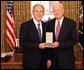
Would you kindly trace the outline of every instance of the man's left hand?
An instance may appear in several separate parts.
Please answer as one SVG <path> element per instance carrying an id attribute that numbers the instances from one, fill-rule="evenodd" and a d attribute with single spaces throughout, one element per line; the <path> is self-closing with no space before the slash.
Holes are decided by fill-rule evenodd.
<path id="1" fill-rule="evenodd" d="M 59 42 L 55 42 L 51 45 L 53 45 L 52 48 L 57 48 L 59 46 Z"/>

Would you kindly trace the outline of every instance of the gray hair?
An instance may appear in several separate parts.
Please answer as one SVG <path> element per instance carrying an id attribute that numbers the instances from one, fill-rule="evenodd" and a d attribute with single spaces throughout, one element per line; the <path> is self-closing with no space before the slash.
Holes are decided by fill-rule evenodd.
<path id="1" fill-rule="evenodd" d="M 33 13 L 35 8 L 35 7 L 39 6 L 43 8 L 43 11 L 45 11 L 45 9 L 43 5 L 39 4 L 35 4 L 33 8 Z"/>
<path id="2" fill-rule="evenodd" d="M 61 3 L 53 3 L 53 8 L 55 4 L 56 5 L 60 5 L 60 7 L 64 9 L 63 4 Z"/>

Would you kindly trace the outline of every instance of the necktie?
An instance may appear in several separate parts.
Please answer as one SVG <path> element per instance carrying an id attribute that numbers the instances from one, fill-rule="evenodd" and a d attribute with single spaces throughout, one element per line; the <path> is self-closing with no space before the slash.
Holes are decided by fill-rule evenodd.
<path id="1" fill-rule="evenodd" d="M 41 42 L 41 35 L 40 24 L 38 24 L 38 32 L 40 40 Z"/>
<path id="2" fill-rule="evenodd" d="M 56 28 L 56 40 L 57 42 L 58 38 L 60 30 L 60 22 L 59 20 Z"/>

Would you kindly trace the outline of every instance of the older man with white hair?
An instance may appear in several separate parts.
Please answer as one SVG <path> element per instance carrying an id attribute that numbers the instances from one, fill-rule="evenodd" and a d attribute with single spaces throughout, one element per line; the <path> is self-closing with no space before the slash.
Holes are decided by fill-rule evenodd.
<path id="1" fill-rule="evenodd" d="M 54 69 L 74 69 L 75 68 L 74 55 L 73 45 L 75 45 L 77 40 L 76 26 L 76 22 L 75 22 L 71 19 L 68 18 L 64 16 L 64 8 L 62 4 L 60 3 L 54 3 L 53 6 L 53 11 L 55 18 L 48 22 L 47 25 L 47 31 L 49 32 L 53 32 L 53 44 L 52 48 L 49 48 L 48 51 L 49 56 L 49 60 L 47 62 L 49 63 L 47 64 L 49 69 L 50 65 L 51 65 L 51 68 Z"/>

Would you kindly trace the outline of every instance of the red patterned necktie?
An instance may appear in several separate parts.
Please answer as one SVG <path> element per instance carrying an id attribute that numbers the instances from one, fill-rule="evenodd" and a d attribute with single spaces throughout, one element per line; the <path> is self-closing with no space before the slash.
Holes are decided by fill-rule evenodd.
<path id="1" fill-rule="evenodd" d="M 57 42 L 58 38 L 60 30 L 60 22 L 59 20 L 56 28 L 56 40 Z"/>

